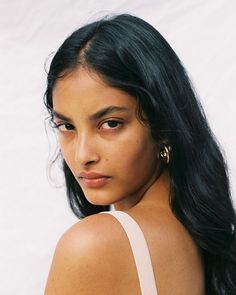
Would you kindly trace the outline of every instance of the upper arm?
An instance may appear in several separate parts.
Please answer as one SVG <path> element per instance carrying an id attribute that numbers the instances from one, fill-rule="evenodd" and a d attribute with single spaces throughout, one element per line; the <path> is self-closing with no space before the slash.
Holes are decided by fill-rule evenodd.
<path id="1" fill-rule="evenodd" d="M 112 245 L 108 245 L 109 241 L 107 234 L 107 230 L 111 226 L 112 221 L 107 214 L 101 214 L 99 215 L 93 215 L 81 221 L 67 231 L 58 242 L 54 255 L 46 286 L 45 295 L 63 295 L 102 294 L 106 286 L 107 279 L 109 279 L 112 270 L 109 263 L 109 254 L 107 251 L 108 247 L 111 252 Z"/>

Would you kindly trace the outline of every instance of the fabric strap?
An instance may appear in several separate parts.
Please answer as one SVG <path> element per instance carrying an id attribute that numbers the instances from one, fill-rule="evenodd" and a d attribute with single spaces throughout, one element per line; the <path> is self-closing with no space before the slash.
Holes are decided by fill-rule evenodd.
<path id="1" fill-rule="evenodd" d="M 102 213 L 107 213 L 113 215 L 120 223 L 124 229 L 128 237 L 133 254 L 137 270 L 142 295 L 157 295 L 157 289 L 152 265 L 149 251 L 148 246 L 143 233 L 141 229 L 135 220 L 128 214 L 122 211 L 113 211 L 99 212 Z"/>

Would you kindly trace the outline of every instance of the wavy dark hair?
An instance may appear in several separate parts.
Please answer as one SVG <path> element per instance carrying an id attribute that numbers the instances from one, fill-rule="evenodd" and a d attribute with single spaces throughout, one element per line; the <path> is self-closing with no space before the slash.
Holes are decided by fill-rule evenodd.
<path id="1" fill-rule="evenodd" d="M 140 118 L 143 119 L 142 112 L 146 115 L 154 140 L 167 139 L 172 149 L 171 161 L 168 166 L 171 185 L 171 195 L 170 204 L 173 212 L 190 233 L 202 251 L 205 267 L 206 294 L 236 294 L 236 241 L 235 232 L 236 216 L 231 198 L 226 163 L 218 144 L 210 128 L 200 103 L 197 98 L 183 65 L 171 47 L 156 29 L 140 18 L 126 14 L 122 14 L 104 18 L 86 25 L 72 33 L 59 48 L 52 60 L 48 74 L 47 87 L 44 99 L 45 104 L 51 117 L 53 108 L 52 91 L 56 81 L 79 66 L 85 67 L 97 73 L 108 85 L 121 89 L 134 97 L 138 102 Z M 73 212 L 80 218 L 103 211 L 110 210 L 110 206 L 97 206 L 87 201 L 80 186 L 73 176 L 65 161 L 63 159 L 63 169 L 65 176 L 68 199 Z"/>

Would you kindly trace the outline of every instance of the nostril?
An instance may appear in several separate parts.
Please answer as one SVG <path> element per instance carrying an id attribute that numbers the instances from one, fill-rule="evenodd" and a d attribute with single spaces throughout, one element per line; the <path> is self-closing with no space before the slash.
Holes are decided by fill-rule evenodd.
<path id="1" fill-rule="evenodd" d="M 86 163 L 86 164 L 90 164 L 94 162 L 95 161 L 91 160 Z"/>

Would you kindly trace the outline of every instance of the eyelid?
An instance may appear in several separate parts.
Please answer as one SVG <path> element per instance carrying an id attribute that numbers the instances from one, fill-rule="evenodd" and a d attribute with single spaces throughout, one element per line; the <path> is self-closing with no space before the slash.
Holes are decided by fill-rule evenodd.
<path id="1" fill-rule="evenodd" d="M 69 132 L 74 130 L 74 126 L 70 123 L 68 122 L 62 121 L 56 122 L 53 120 L 51 120 L 52 126 L 52 128 L 54 128 L 60 131 L 63 131 L 59 129 L 61 128 L 59 127 L 63 126 L 68 125 L 72 127 L 73 129 L 69 129 L 65 130 L 65 131 Z"/>
<path id="2" fill-rule="evenodd" d="M 111 119 L 107 119 L 102 122 L 99 124 L 99 128 L 101 128 L 103 124 L 110 122 L 114 122 L 118 123 L 118 125 L 122 125 L 125 123 L 121 120 L 119 119 L 109 118 Z M 107 129 L 112 129 L 110 130 L 114 129 L 118 129 L 120 127 L 118 126 L 117 127 L 111 128 L 104 128 Z"/>
<path id="3" fill-rule="evenodd" d="M 70 123 L 66 121 L 60 121 L 56 122 L 57 120 L 52 119 L 50 120 L 51 126 L 51 127 L 56 129 L 60 129 L 61 126 L 65 125 L 69 125 L 74 128 L 73 129 L 69 129 L 65 131 L 73 131 L 75 127 Z M 103 124 L 110 122 L 115 122 L 119 125 L 121 125 L 125 123 L 120 119 L 112 118 L 108 118 L 110 119 L 106 119 L 99 124 L 98 127 L 101 128 Z M 117 129 L 118 127 L 118 126 L 113 128 L 112 127 L 110 128 L 103 128 L 106 129 Z"/>

